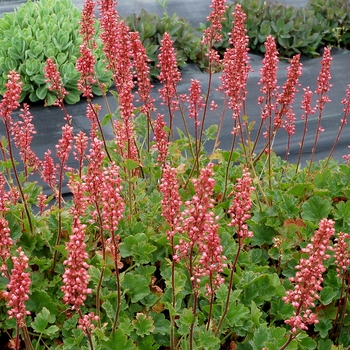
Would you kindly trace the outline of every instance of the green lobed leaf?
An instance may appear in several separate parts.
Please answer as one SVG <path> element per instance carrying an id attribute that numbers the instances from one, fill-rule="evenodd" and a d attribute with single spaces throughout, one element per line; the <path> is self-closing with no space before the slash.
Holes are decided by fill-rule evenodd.
<path id="1" fill-rule="evenodd" d="M 333 288 L 329 286 L 325 286 L 320 293 L 320 298 L 319 298 L 323 305 L 327 305 L 331 303 L 333 299 L 338 299 L 338 292 L 333 289 Z"/>
<path id="2" fill-rule="evenodd" d="M 56 318 L 50 314 L 50 311 L 45 307 L 43 307 L 42 311 L 37 314 L 33 322 L 31 322 L 31 325 L 34 330 L 39 333 L 43 333 L 48 335 L 52 335 L 58 332 L 59 328 L 56 326 L 51 326 L 48 328 L 46 328 L 49 323 L 54 323 Z"/>
<path id="3" fill-rule="evenodd" d="M 152 318 L 142 313 L 137 313 L 136 317 L 137 318 L 132 321 L 132 325 L 134 326 L 137 335 L 142 337 L 142 338 L 147 335 L 150 335 L 155 329 L 154 322 Z"/>
<path id="4" fill-rule="evenodd" d="M 101 346 L 102 346 L 104 350 L 115 350 L 116 348 L 116 344 L 118 344 L 118 349 L 127 350 L 135 350 L 137 349 L 131 340 L 128 339 L 126 335 L 124 335 L 122 331 L 118 328 L 115 332 L 110 335 L 108 340 L 106 341 L 101 341 Z"/>
<path id="5" fill-rule="evenodd" d="M 150 287 L 149 289 L 150 281 L 148 280 L 143 276 L 138 274 L 133 271 L 132 272 L 128 272 L 124 277 L 121 283 L 122 287 L 131 298 L 131 303 L 135 303 L 139 301 L 143 298 L 150 293 Z"/>
<path id="6" fill-rule="evenodd" d="M 318 223 L 321 219 L 326 218 L 327 218 L 330 213 L 332 209 L 331 201 L 329 198 L 325 198 L 318 196 L 312 196 L 311 198 L 302 205 L 302 212 L 301 214 L 303 219 L 313 222 Z"/>
<path id="7" fill-rule="evenodd" d="M 315 331 L 319 332 L 321 338 L 325 338 L 327 337 L 330 330 L 332 329 L 333 325 L 331 320 L 329 319 L 321 319 L 323 320 L 319 320 L 319 321 L 315 326 Z"/>

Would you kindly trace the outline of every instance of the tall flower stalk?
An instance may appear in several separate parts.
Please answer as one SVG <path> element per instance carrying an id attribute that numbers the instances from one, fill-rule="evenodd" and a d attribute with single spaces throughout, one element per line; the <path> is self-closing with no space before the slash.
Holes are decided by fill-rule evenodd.
<path id="1" fill-rule="evenodd" d="M 175 50 L 173 46 L 173 42 L 171 39 L 170 34 L 166 32 L 163 37 L 161 44 L 160 53 L 158 57 L 159 61 L 160 73 L 158 79 L 164 86 L 158 90 L 164 104 L 168 108 L 169 118 L 169 123 L 170 135 L 172 140 L 174 139 L 173 130 L 173 125 L 174 113 L 179 107 L 179 101 L 177 95 L 176 85 L 181 81 L 181 74 L 178 68 L 176 57 Z"/>
<path id="2" fill-rule="evenodd" d="M 20 81 L 20 75 L 14 71 L 10 71 L 8 75 L 8 81 L 5 85 L 7 89 L 0 104 L 0 112 L 5 128 L 6 135 L 7 139 L 9 156 L 19 192 L 23 203 L 29 226 L 30 231 L 33 235 L 34 229 L 32 222 L 31 216 L 27 202 L 19 176 L 16 166 L 13 151 L 11 140 L 11 130 L 13 123 L 11 113 L 19 107 L 20 96 L 22 89 L 22 84 Z"/>
<path id="3" fill-rule="evenodd" d="M 331 256 L 327 253 L 327 249 L 332 249 L 330 240 L 335 232 L 334 226 L 335 222 L 331 220 L 322 219 L 319 224 L 319 229 L 315 231 L 310 243 L 300 251 L 307 256 L 301 258 L 299 264 L 295 267 L 297 271 L 295 277 L 291 277 L 290 280 L 294 285 L 294 289 L 287 291 L 283 300 L 293 306 L 295 310 L 294 315 L 284 322 L 291 326 L 291 332 L 289 337 L 280 350 L 284 350 L 297 335 L 302 330 L 308 330 L 308 325 L 317 324 L 318 320 L 316 314 L 312 312 L 312 308 L 315 308 L 315 301 L 319 298 L 319 294 L 322 289 L 323 277 L 323 273 L 327 270 L 323 264 Z"/>
<path id="4" fill-rule="evenodd" d="M 206 167 L 202 169 L 199 178 L 192 180 L 195 194 L 190 201 L 184 203 L 185 209 L 181 214 L 178 231 L 181 235 L 179 243 L 175 248 L 176 254 L 173 258 L 176 261 L 183 260 L 188 268 L 193 294 L 193 316 L 195 321 L 197 315 L 199 288 L 202 277 L 209 276 L 209 284 L 206 285 L 207 294 L 210 298 L 210 303 L 213 304 L 213 296 L 215 289 L 225 281 L 221 275 L 226 264 L 225 263 L 226 258 L 222 254 L 223 250 L 218 235 L 218 220 L 213 211 L 214 204 L 214 199 L 212 198 L 215 181 L 213 178 L 213 163 L 209 163 Z M 194 323 L 190 324 L 189 347 L 192 350 L 194 345 Z M 212 309 L 210 308 L 208 323 L 210 324 L 211 313 Z"/>
<path id="5" fill-rule="evenodd" d="M 248 54 L 249 50 L 248 46 L 249 38 L 247 35 L 245 27 L 246 15 L 242 9 L 241 5 L 237 4 L 235 9 L 234 18 L 234 24 L 229 41 L 232 47 L 226 50 L 223 61 L 224 66 L 223 73 L 221 78 L 222 82 L 222 89 L 225 95 L 228 99 L 228 107 L 232 112 L 232 116 L 234 123 L 232 144 L 229 158 L 227 164 L 225 179 L 225 185 L 223 193 L 223 200 L 225 199 L 227 190 L 229 170 L 231 165 L 232 157 L 234 151 L 236 136 L 240 136 L 246 157 L 248 163 L 252 153 L 247 154 L 244 139 L 244 132 L 243 128 L 246 128 L 247 134 L 249 134 L 247 123 L 242 123 L 242 110 L 244 115 L 246 115 L 245 106 L 245 102 L 247 93 L 246 89 L 248 78 L 248 74 L 251 69 L 249 62 L 249 58 Z"/>
<path id="6" fill-rule="evenodd" d="M 25 317 L 31 314 L 26 308 L 25 302 L 29 299 L 29 295 L 31 283 L 30 273 L 25 271 L 29 268 L 28 262 L 29 260 L 20 246 L 16 251 L 18 256 L 12 256 L 13 268 L 10 275 L 10 280 L 8 286 L 7 285 L 9 291 L 4 293 L 4 297 L 8 300 L 7 307 L 9 308 L 8 313 L 10 319 L 14 318 L 16 321 L 16 336 L 14 344 L 14 350 L 20 350 L 20 330 L 22 329 L 27 349 L 32 349 L 31 343 L 29 339 L 25 323 Z"/>
<path id="7" fill-rule="evenodd" d="M 242 177 L 238 178 L 235 186 L 232 192 L 233 197 L 233 201 L 228 211 L 232 221 L 227 226 L 233 227 L 237 236 L 238 242 L 238 249 L 235 258 L 230 267 L 230 273 L 228 291 L 225 306 L 215 333 L 217 335 L 220 331 L 228 311 L 233 284 L 233 279 L 239 256 L 245 243 L 246 239 L 253 237 L 253 232 L 249 230 L 247 222 L 251 216 L 252 201 L 251 194 L 255 189 L 252 185 L 253 180 L 247 168 L 244 168 Z"/>
<path id="8" fill-rule="evenodd" d="M 169 166 L 171 165 L 166 165 L 163 169 L 161 182 L 160 186 L 160 190 L 163 196 L 161 201 L 162 209 L 162 215 L 166 220 L 170 228 L 165 232 L 171 248 L 172 261 L 171 259 L 171 277 L 172 299 L 172 306 L 174 311 L 176 310 L 175 275 L 175 262 L 174 257 L 176 254 L 175 250 L 174 237 L 177 231 L 180 217 L 180 209 L 182 204 L 182 200 L 179 191 L 179 185 L 176 176 L 176 169 Z M 175 315 L 170 315 L 170 346 L 171 350 L 175 350 Z"/>
<path id="9" fill-rule="evenodd" d="M 320 133 L 325 132 L 321 125 L 321 122 L 324 108 L 327 102 L 331 102 L 328 95 L 328 91 L 332 85 L 329 82 L 331 78 L 330 71 L 331 63 L 332 59 L 331 54 L 331 49 L 326 47 L 325 46 L 324 52 L 321 63 L 321 69 L 317 81 L 317 87 L 315 92 L 318 97 L 315 109 L 318 110 L 318 119 L 316 132 L 315 137 L 308 168 L 308 177 L 310 174 L 311 168 L 314 158 L 316 150 L 317 143 L 319 139 Z"/>

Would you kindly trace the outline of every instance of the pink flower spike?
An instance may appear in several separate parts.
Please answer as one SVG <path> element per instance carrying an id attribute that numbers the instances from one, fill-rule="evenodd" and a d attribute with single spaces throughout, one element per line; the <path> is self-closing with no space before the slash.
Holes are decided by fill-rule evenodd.
<path id="1" fill-rule="evenodd" d="M 228 7 L 226 1 L 227 0 L 212 0 L 210 7 L 212 10 L 209 16 L 207 17 L 207 21 L 210 22 L 210 26 L 203 32 L 203 44 L 208 45 L 213 45 L 214 41 L 219 42 L 222 40 L 222 33 L 221 35 L 222 27 L 222 21 L 224 20 L 224 16 L 225 12 Z"/>
<path id="2" fill-rule="evenodd" d="M 161 178 L 160 190 L 163 196 L 161 201 L 162 209 L 162 215 L 166 220 L 170 227 L 170 230 L 167 230 L 167 237 L 170 241 L 171 236 L 172 238 L 176 232 L 176 229 L 178 225 L 180 214 L 180 208 L 182 204 L 182 200 L 179 191 L 179 184 L 176 177 L 176 169 L 169 166 L 171 165 L 167 165 L 163 167 L 162 180 Z"/>
<path id="3" fill-rule="evenodd" d="M 151 90 L 152 86 L 150 80 L 150 69 L 148 65 L 148 58 L 145 47 L 143 46 L 139 36 L 139 32 L 130 32 L 130 40 L 132 48 L 132 56 L 133 64 L 135 69 L 134 76 L 137 80 L 138 90 L 137 92 L 139 97 L 138 100 L 142 101 L 141 112 L 147 115 L 154 109 L 154 100 L 151 96 Z"/>
<path id="4" fill-rule="evenodd" d="M 307 330 L 309 325 L 318 323 L 316 316 L 311 309 L 315 307 L 314 301 L 319 298 L 319 294 L 322 289 L 323 277 L 323 273 L 327 270 L 322 263 L 331 257 L 327 253 L 327 249 L 333 250 L 330 244 L 330 240 L 335 232 L 334 226 L 335 222 L 331 220 L 322 219 L 319 224 L 319 229 L 315 231 L 314 235 L 311 239 L 311 241 L 302 251 L 306 256 L 306 258 L 301 258 L 299 264 L 295 268 L 297 271 L 295 277 L 291 277 L 290 280 L 294 285 L 294 289 L 286 291 L 286 296 L 282 299 L 287 303 L 291 304 L 295 309 L 294 315 L 289 319 L 284 322 L 290 325 L 294 334 L 299 329 Z"/>
<path id="5" fill-rule="evenodd" d="M 157 159 L 158 165 L 161 165 L 165 163 L 168 153 L 169 141 L 168 143 L 167 137 L 167 133 L 164 128 L 166 124 L 163 120 L 164 115 L 158 113 L 157 119 L 154 123 L 154 141 L 157 143 L 153 146 L 158 150 L 158 155 Z"/>
<path id="6" fill-rule="evenodd" d="M 84 2 L 84 6 L 82 12 L 81 19 L 79 23 L 80 27 L 79 33 L 83 40 L 83 43 L 86 43 L 89 48 L 94 49 L 96 48 L 96 44 L 94 38 L 95 33 L 94 22 L 95 16 L 94 14 L 95 4 L 93 0 L 85 0 Z M 93 45 L 90 47 L 89 44 Z"/>
<path id="7" fill-rule="evenodd" d="M 198 288 L 201 277 L 209 276 L 214 286 L 218 286 L 224 281 L 220 274 L 226 265 L 224 262 L 226 259 L 222 254 L 223 249 L 218 236 L 218 231 L 219 225 L 213 211 L 214 203 L 214 199 L 212 198 L 215 182 L 213 178 L 213 163 L 209 163 L 201 172 L 198 179 L 193 179 L 194 189 L 194 195 L 191 200 L 184 203 L 186 208 L 181 214 L 176 232 L 180 233 L 184 236 L 180 240 L 179 245 L 175 246 L 176 255 L 173 257 L 175 261 L 182 259 L 192 259 L 189 264 L 192 284 L 193 288 Z M 214 294 L 212 287 L 207 286 L 207 295 Z M 195 254 L 200 258 L 197 262 L 194 258 Z"/>
<path id="8" fill-rule="evenodd" d="M 123 199 L 120 194 L 122 189 L 121 180 L 119 173 L 119 167 L 114 163 L 110 163 L 108 168 L 104 168 L 102 175 L 101 198 L 102 202 L 102 206 L 103 228 L 113 234 L 118 230 L 119 221 L 121 220 L 124 214 L 125 203 Z"/>
<path id="9" fill-rule="evenodd" d="M 331 56 L 331 52 L 330 48 L 326 47 L 325 46 L 324 51 L 324 52 L 321 63 L 321 68 L 317 81 L 317 87 L 315 92 L 319 97 L 317 101 L 319 109 L 323 110 L 324 106 L 327 102 L 331 102 L 327 93 L 332 86 L 329 81 L 330 81 L 331 77 L 330 71 L 332 58 Z"/>
<path id="10" fill-rule="evenodd" d="M 199 111 L 202 110 L 203 106 L 204 106 L 203 97 L 201 94 L 201 88 L 199 80 L 191 79 L 191 83 L 189 91 L 190 91 L 190 95 L 188 99 L 189 104 L 190 104 L 188 108 L 189 110 L 189 118 L 194 119 L 195 125 L 195 129 L 199 129 L 198 128 L 200 124 L 200 121 L 198 121 Z"/>
<path id="11" fill-rule="evenodd" d="M 45 152 L 45 156 L 44 161 L 42 165 L 42 174 L 41 174 L 43 179 L 52 189 L 55 187 L 57 179 L 56 176 L 56 168 L 54 164 L 53 158 L 51 156 L 51 150 L 47 150 L 49 151 Z"/>
<path id="12" fill-rule="evenodd" d="M 4 122 L 10 124 L 12 120 L 11 115 L 12 111 L 16 110 L 20 105 L 18 101 L 20 100 L 22 89 L 22 82 L 20 82 L 20 75 L 14 71 L 10 71 L 8 74 L 8 82 L 5 84 L 6 88 L 6 92 L 4 93 L 2 101 L 0 103 L 0 110 L 1 116 Z"/>
<path id="13" fill-rule="evenodd" d="M 242 239 L 253 237 L 253 233 L 248 230 L 248 226 L 246 221 L 250 219 L 251 215 L 250 211 L 251 211 L 252 204 L 251 193 L 255 189 L 252 185 L 252 179 L 248 170 L 244 168 L 242 177 L 237 179 L 237 182 L 234 189 L 232 193 L 234 197 L 233 202 L 228 212 L 232 218 L 230 223 L 227 225 L 234 227 L 239 237 Z"/>
<path id="14" fill-rule="evenodd" d="M 46 82 L 50 84 L 49 86 L 49 90 L 55 92 L 57 96 L 57 98 L 54 104 L 62 108 L 63 106 L 63 102 L 64 98 L 68 93 L 64 87 L 61 78 L 60 73 L 57 68 L 56 64 L 54 63 L 53 59 L 49 58 L 48 58 L 45 65 L 44 70 L 44 75 L 46 79 Z"/>
<path id="15" fill-rule="evenodd" d="M 88 286 L 90 277 L 88 273 L 89 266 L 86 262 L 88 255 L 85 250 L 86 249 L 85 236 L 86 225 L 82 224 L 79 219 L 75 219 L 73 225 L 72 233 L 68 243 L 65 245 L 68 252 L 68 258 L 64 261 L 65 271 L 62 277 L 64 285 L 60 288 L 64 294 L 63 301 L 64 303 L 72 306 L 72 310 L 77 310 L 83 305 L 87 297 L 87 295 L 92 293 L 92 290 Z"/>
<path id="16" fill-rule="evenodd" d="M 23 326 L 25 322 L 24 320 L 26 315 L 30 315 L 30 312 L 26 310 L 25 302 L 29 299 L 28 295 L 30 291 L 31 280 L 29 272 L 24 271 L 29 268 L 28 263 L 29 259 L 22 250 L 21 247 L 16 250 L 19 256 L 12 256 L 13 268 L 11 272 L 10 281 L 7 286 L 9 291 L 4 293 L 4 297 L 9 301 L 7 303 L 9 318 L 15 318 L 17 323 Z"/>
<path id="17" fill-rule="evenodd" d="M 1 275 L 4 276 L 7 271 L 7 269 L 6 260 L 11 256 L 10 249 L 13 244 L 13 241 L 10 236 L 10 230 L 8 221 L 3 217 L 0 217 L 0 253 L 1 265 L 0 272 L 1 270 Z"/>
<path id="18" fill-rule="evenodd" d="M 338 274 L 338 277 L 341 278 L 345 275 L 347 270 L 350 265 L 349 244 L 350 239 L 350 235 L 346 233 L 340 232 L 335 240 L 334 250 L 335 254 L 335 259 L 336 270 Z"/>
<path id="19" fill-rule="evenodd" d="M 90 100 L 93 96 L 92 85 L 98 82 L 95 78 L 95 58 L 91 50 L 84 42 L 80 47 L 80 56 L 76 62 L 76 70 L 80 73 L 80 77 L 77 83 L 78 90 L 82 91 L 82 95 Z"/>
<path id="20" fill-rule="evenodd" d="M 15 146 L 19 149 L 19 153 L 24 164 L 25 170 L 26 175 L 28 175 L 28 167 L 31 167 L 33 171 L 38 171 L 41 166 L 41 162 L 34 152 L 31 148 L 31 144 L 33 137 L 36 133 L 34 129 L 34 125 L 32 123 L 33 117 L 29 110 L 29 105 L 25 103 L 19 115 L 20 120 L 12 123 L 11 133 L 14 139 Z"/>
<path id="21" fill-rule="evenodd" d="M 62 165 L 63 167 L 68 160 L 69 154 L 72 148 L 73 136 L 73 127 L 68 124 L 65 124 L 62 128 L 62 138 L 58 141 L 58 145 L 56 145 L 56 156 L 60 161 Z"/>
<path id="22" fill-rule="evenodd" d="M 178 102 L 176 98 L 177 93 L 176 88 L 177 83 L 181 81 L 181 73 L 179 72 L 176 57 L 175 50 L 173 47 L 173 42 L 171 39 L 170 34 L 166 32 L 163 37 L 161 46 L 160 50 L 161 52 L 158 57 L 159 60 L 160 74 L 158 78 L 163 85 L 159 92 L 164 104 L 170 106 L 171 110 L 174 111 L 178 109 Z"/>
<path id="23" fill-rule="evenodd" d="M 229 108 L 233 110 L 233 120 L 240 116 L 242 106 L 247 94 L 246 87 L 248 78 L 248 74 L 251 68 L 248 54 L 249 50 L 248 46 L 249 38 L 246 34 L 245 24 L 246 16 L 242 9 L 241 5 L 237 3 L 234 17 L 234 26 L 229 41 L 233 47 L 226 50 L 223 61 L 224 65 L 223 73 L 221 78 L 224 92 L 229 99 L 228 104 Z"/>
<path id="24" fill-rule="evenodd" d="M 265 45 L 266 50 L 260 71 L 261 78 L 258 84 L 261 85 L 260 91 L 265 95 L 258 99 L 259 104 L 263 104 L 261 117 L 264 122 L 268 117 L 272 117 L 272 114 L 276 107 L 275 105 L 274 98 L 277 92 L 277 73 L 278 67 L 277 65 L 279 61 L 278 58 L 278 54 L 275 41 L 273 37 L 269 35 L 266 40 Z"/>

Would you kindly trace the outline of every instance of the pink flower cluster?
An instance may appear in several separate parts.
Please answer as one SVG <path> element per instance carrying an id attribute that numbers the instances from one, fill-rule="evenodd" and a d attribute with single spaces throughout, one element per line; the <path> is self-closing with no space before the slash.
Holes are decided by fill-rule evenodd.
<path id="1" fill-rule="evenodd" d="M 14 141 L 16 147 L 19 148 L 19 153 L 24 164 L 25 168 L 26 175 L 28 175 L 28 167 L 32 167 L 33 171 L 37 171 L 41 166 L 41 162 L 34 152 L 31 148 L 31 142 L 36 132 L 32 123 L 33 117 L 29 110 L 29 105 L 25 103 L 21 112 L 23 112 L 19 114 L 20 120 L 12 123 L 11 131 Z"/>
<path id="2" fill-rule="evenodd" d="M 99 317 L 97 316 L 92 312 L 88 313 L 90 314 L 85 315 L 81 318 L 79 318 L 78 322 L 79 326 L 78 327 L 84 331 L 86 333 L 91 332 L 95 327 L 93 323 L 95 321 L 99 320 Z"/>
<path id="3" fill-rule="evenodd" d="M 85 236 L 86 225 L 82 224 L 78 218 L 74 222 L 72 233 L 69 242 L 65 245 L 68 252 L 68 258 L 64 261 L 65 271 L 62 278 L 64 285 L 60 288 L 64 294 L 63 301 L 67 304 L 71 305 L 73 310 L 78 309 L 83 305 L 86 299 L 87 295 L 92 293 L 92 290 L 88 286 L 90 276 L 87 273 L 89 266 L 85 260 L 88 259 L 88 255 L 85 250 L 86 249 Z"/>
<path id="4" fill-rule="evenodd" d="M 279 61 L 278 56 L 278 52 L 276 48 L 276 44 L 274 39 L 270 34 L 266 39 L 265 45 L 266 51 L 264 58 L 262 62 L 262 67 L 260 71 L 261 78 L 258 84 L 263 86 L 259 89 L 266 97 L 262 96 L 258 98 L 259 105 L 264 103 L 261 117 L 263 121 L 274 113 L 271 112 L 274 111 L 276 107 L 273 99 L 276 95 L 277 83 L 277 73 L 278 67 L 277 65 Z"/>
<path id="5" fill-rule="evenodd" d="M 248 78 L 248 74 L 251 68 L 248 62 L 249 60 L 248 53 L 249 49 L 248 46 L 249 38 L 246 34 L 245 24 L 246 16 L 240 4 L 237 3 L 234 16 L 234 26 L 229 41 L 233 47 L 226 50 L 223 61 L 224 65 L 224 68 L 222 76 L 222 81 L 223 89 L 230 100 L 228 101 L 229 108 L 233 110 L 233 118 L 236 119 L 240 114 L 242 104 L 245 99 L 247 93 L 246 88 Z"/>
<path id="6" fill-rule="evenodd" d="M 138 89 L 137 93 L 139 97 L 138 101 L 142 101 L 141 112 L 147 114 L 154 109 L 154 100 L 151 96 L 151 91 L 152 87 L 150 80 L 150 69 L 148 65 L 148 58 L 145 47 L 143 46 L 141 41 L 137 32 L 130 32 L 130 38 L 132 55 L 133 65 L 135 69 L 134 75 L 137 80 Z"/>
<path id="7" fill-rule="evenodd" d="M 324 52 L 321 63 L 321 68 L 317 81 L 317 86 L 316 93 L 319 97 L 317 101 L 318 105 L 318 108 L 322 111 L 324 107 L 324 106 L 327 102 L 331 102 L 327 93 L 331 87 L 332 86 L 329 81 L 330 81 L 331 77 L 330 72 L 332 57 L 331 56 L 331 49 L 325 46 L 324 51 Z"/>
<path id="8" fill-rule="evenodd" d="M 216 287 L 225 281 L 220 274 L 226 265 L 224 262 L 227 259 L 222 254 L 223 249 L 218 234 L 218 219 L 212 210 L 214 206 L 214 200 L 212 197 L 215 181 L 212 177 L 213 175 L 213 163 L 209 163 L 206 168 L 203 168 L 198 179 L 193 179 L 194 189 L 194 195 L 191 200 L 184 203 L 186 208 L 181 214 L 178 227 L 175 229 L 183 236 L 175 248 L 176 254 L 173 258 L 175 262 L 181 259 L 189 259 L 191 280 L 194 286 L 198 286 L 200 282 L 201 277 L 208 276 L 212 278 Z M 213 293 L 213 286 L 207 284 L 207 291 L 208 295 Z M 200 259 L 196 262 L 195 255 Z"/>
<path id="9" fill-rule="evenodd" d="M 54 104 L 60 107 L 64 106 L 63 105 L 63 100 L 64 98 L 68 93 L 64 87 L 61 79 L 60 72 L 59 72 L 55 63 L 52 58 L 48 58 L 45 65 L 44 70 L 44 75 L 46 79 L 46 82 L 50 84 L 49 89 L 50 91 L 54 91 L 57 95 L 57 99 Z"/>
<path id="10" fill-rule="evenodd" d="M 286 82 L 282 88 L 283 92 L 277 94 L 277 102 L 280 106 L 279 110 L 275 117 L 274 124 L 276 128 L 279 128 L 283 125 L 288 135 L 294 134 L 295 128 L 295 122 L 296 120 L 295 115 L 293 112 L 293 106 L 295 94 L 299 91 L 297 89 L 299 78 L 302 73 L 302 65 L 300 62 L 300 54 L 293 57 L 287 70 L 287 78 Z M 283 124 L 283 120 L 282 119 L 284 115 L 286 115 L 286 119 Z"/>
<path id="11" fill-rule="evenodd" d="M 182 200 L 179 191 L 179 186 L 178 182 L 176 178 L 176 169 L 169 166 L 171 165 L 167 165 L 163 167 L 163 172 L 160 186 L 160 190 L 164 198 L 161 200 L 162 210 L 162 215 L 166 220 L 170 227 L 170 230 L 167 230 L 167 235 L 168 241 L 177 232 L 177 228 L 179 220 L 180 212 L 180 208 L 182 204 Z"/>
<path id="12" fill-rule="evenodd" d="M 327 249 L 332 250 L 330 244 L 330 240 L 335 231 L 334 226 L 335 222 L 332 220 L 322 219 L 319 224 L 319 228 L 311 239 L 311 243 L 301 250 L 308 257 L 300 259 L 300 264 L 294 267 L 297 271 L 295 277 L 289 278 L 294 285 L 294 290 L 287 291 L 286 296 L 282 298 L 286 303 L 290 303 L 295 309 L 294 315 L 289 319 L 284 322 L 291 326 L 293 334 L 299 329 L 308 329 L 307 325 L 318 323 L 316 316 L 311 309 L 315 307 L 315 300 L 319 298 L 319 293 L 322 289 L 323 278 L 322 276 L 326 269 L 323 264 L 330 256 L 327 252 Z"/>
<path id="13" fill-rule="evenodd" d="M 167 124 L 163 121 L 164 115 L 158 113 L 157 119 L 155 120 L 154 125 L 154 141 L 156 142 L 154 146 L 158 151 L 157 163 L 161 165 L 165 163 L 168 153 L 168 149 L 169 145 L 167 133 L 163 127 Z"/>
<path id="14" fill-rule="evenodd" d="M 108 168 L 105 168 L 102 174 L 101 189 L 102 210 L 103 224 L 103 228 L 113 234 L 118 230 L 118 226 L 119 222 L 123 216 L 124 209 L 125 205 L 124 201 L 120 193 L 122 189 L 121 180 L 119 173 L 119 167 L 114 164 L 116 163 L 111 163 Z"/>
<path id="15" fill-rule="evenodd" d="M 199 80 L 191 79 L 191 83 L 190 88 L 189 90 L 190 94 L 188 98 L 189 105 L 188 110 L 189 108 L 189 118 L 194 119 L 195 125 L 195 129 L 199 129 L 198 128 L 200 124 L 200 121 L 198 120 L 199 112 L 203 108 L 204 104 L 203 98 L 201 92 L 201 88 Z"/>
<path id="16" fill-rule="evenodd" d="M 81 74 L 77 85 L 79 90 L 82 91 L 83 96 L 89 98 L 93 97 L 92 89 L 91 85 L 95 84 L 97 81 L 95 78 L 95 69 L 94 71 L 95 59 L 92 50 L 98 48 L 94 37 L 95 33 L 94 22 L 94 9 L 95 5 L 93 0 L 85 0 L 80 23 L 80 28 L 79 32 L 83 40 L 83 42 L 80 48 L 80 57 L 77 59 L 76 66 L 77 71 Z"/>
<path id="17" fill-rule="evenodd" d="M 336 270 L 340 278 L 345 274 L 350 265 L 349 244 L 350 238 L 350 234 L 346 233 L 340 232 L 337 238 L 335 238 L 334 250 Z"/>
<path id="18" fill-rule="evenodd" d="M 171 105 L 171 108 L 173 111 L 178 109 L 178 102 L 175 98 L 177 94 L 176 88 L 176 84 L 181 80 L 181 74 L 178 69 L 178 66 L 176 58 L 175 50 L 173 47 L 173 41 L 172 41 L 169 33 L 164 33 L 160 50 L 161 52 L 158 57 L 159 60 L 160 74 L 158 78 L 163 85 L 163 86 L 159 91 L 160 95 L 163 99 L 163 103 L 167 105 Z"/>
<path id="19" fill-rule="evenodd" d="M 231 217 L 231 222 L 227 225 L 234 227 L 239 237 L 243 239 L 248 238 L 253 236 L 252 232 L 248 230 L 248 226 L 246 222 L 251 216 L 250 212 L 252 205 L 251 193 L 255 189 L 252 185 L 252 179 L 248 170 L 244 168 L 242 177 L 237 179 L 237 182 L 234 189 L 232 193 L 234 197 L 233 202 L 231 206 L 228 211 Z"/>
<path id="20" fill-rule="evenodd" d="M 22 91 L 22 82 L 20 82 L 20 75 L 14 71 L 10 71 L 8 74 L 8 80 L 6 84 L 5 83 L 6 88 L 6 92 L 4 93 L 2 101 L 0 103 L 0 112 L 3 119 L 4 123 L 11 123 L 12 119 L 11 120 L 11 115 L 12 111 L 16 110 L 20 105 L 18 101 L 20 100 L 20 96 Z"/>
<path id="21" fill-rule="evenodd" d="M 10 281 L 7 286 L 9 291 L 4 293 L 4 297 L 9 301 L 7 303 L 9 318 L 15 318 L 16 320 L 21 326 L 24 325 L 24 319 L 26 315 L 30 315 L 30 312 L 26 310 L 25 302 L 29 299 L 28 295 L 30 291 L 30 287 L 31 283 L 30 273 L 25 271 L 25 270 L 29 268 L 28 263 L 29 259 L 28 258 L 23 251 L 20 246 L 16 251 L 18 253 L 18 257 L 16 256 L 12 256 L 13 268 L 11 272 Z"/>
<path id="22" fill-rule="evenodd" d="M 64 166 L 68 160 L 69 154 L 72 148 L 73 136 L 73 127 L 68 124 L 65 124 L 62 128 L 62 138 L 58 141 L 58 145 L 54 146 L 56 147 L 56 156 L 59 160 L 60 161 L 62 166 Z"/>
<path id="23" fill-rule="evenodd" d="M 222 22 L 224 19 L 224 15 L 227 8 L 226 0 L 212 0 L 210 7 L 212 10 L 210 14 L 207 18 L 207 21 L 212 23 L 208 28 L 204 30 L 203 35 L 203 44 L 212 46 L 213 41 L 220 42 L 222 39 L 222 33 L 221 35 L 222 27 Z"/>
<path id="24" fill-rule="evenodd" d="M 1 275 L 4 276 L 7 271 L 7 268 L 6 261 L 11 255 L 10 251 L 10 247 L 13 245 L 13 241 L 11 237 L 10 236 L 10 230 L 8 221 L 3 217 L 0 217 L 0 248 L 1 268 L 0 266 Z"/>
<path id="25" fill-rule="evenodd" d="M 44 181 L 53 189 L 54 189 L 56 184 L 57 178 L 56 176 L 57 174 L 56 168 L 52 157 L 51 156 L 51 150 L 47 150 L 49 151 L 45 152 L 44 161 L 42 164 L 42 173 L 41 175 Z"/>

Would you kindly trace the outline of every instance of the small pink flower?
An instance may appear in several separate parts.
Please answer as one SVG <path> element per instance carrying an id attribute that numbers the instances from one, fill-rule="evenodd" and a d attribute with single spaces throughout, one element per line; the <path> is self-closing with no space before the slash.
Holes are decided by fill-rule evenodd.
<path id="1" fill-rule="evenodd" d="M 296 119 L 295 114 L 293 111 L 292 105 L 291 107 L 290 105 L 288 111 L 286 115 L 286 119 L 283 125 L 288 135 L 289 136 L 294 135 L 295 131 L 295 125 Z"/>
<path id="2" fill-rule="evenodd" d="M 0 171 L 0 216 L 4 216 L 6 212 L 10 210 L 8 207 L 8 206 L 10 202 L 10 195 L 6 192 L 5 187 L 6 181 L 4 176 Z"/>
<path id="3" fill-rule="evenodd" d="M 84 315 L 83 318 L 79 318 L 78 324 L 80 325 L 78 327 L 84 331 L 86 333 L 90 333 L 95 327 L 93 323 L 95 321 L 99 320 L 99 317 L 97 316 L 92 312 L 91 311 L 88 315 Z"/>
<path id="4" fill-rule="evenodd" d="M 9 318 L 15 318 L 18 323 L 23 326 L 25 322 L 24 320 L 26 315 L 30 315 L 30 312 L 26 310 L 25 302 L 29 299 L 28 295 L 30 291 L 31 280 L 29 272 L 24 271 L 29 268 L 28 263 L 29 259 L 22 250 L 21 247 L 16 250 L 19 256 L 12 256 L 13 268 L 11 272 L 9 284 L 7 286 L 9 291 L 4 293 L 4 296 L 7 300 L 8 298 L 7 307 L 11 309 L 8 310 Z"/>

